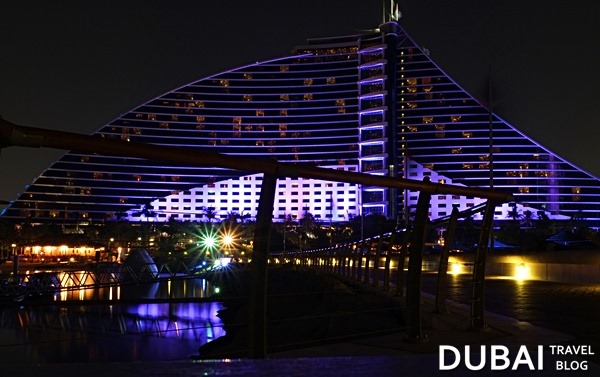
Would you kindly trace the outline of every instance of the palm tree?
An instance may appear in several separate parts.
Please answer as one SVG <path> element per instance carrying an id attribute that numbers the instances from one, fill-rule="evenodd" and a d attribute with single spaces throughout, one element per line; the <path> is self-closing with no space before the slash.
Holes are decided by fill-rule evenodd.
<path id="1" fill-rule="evenodd" d="M 522 219 L 523 216 L 521 215 L 520 211 L 517 207 L 516 203 L 514 203 L 511 209 L 511 210 L 508 211 L 506 217 L 507 218 L 511 219 L 516 222 Z"/>
<path id="2" fill-rule="evenodd" d="M 526 228 L 532 228 L 533 226 L 533 215 L 532 211 L 528 210 L 523 211 L 523 212 L 521 224 Z"/>
<path id="3" fill-rule="evenodd" d="M 212 223 L 212 220 L 216 218 L 217 215 L 214 207 L 203 207 L 203 216 L 206 217 L 209 223 Z"/>

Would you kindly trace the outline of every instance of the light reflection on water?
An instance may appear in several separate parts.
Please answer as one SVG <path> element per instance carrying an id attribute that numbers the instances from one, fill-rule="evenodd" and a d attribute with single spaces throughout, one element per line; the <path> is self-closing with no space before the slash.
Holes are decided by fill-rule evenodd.
<path id="1" fill-rule="evenodd" d="M 194 302 L 193 298 L 208 297 L 213 289 L 204 279 L 186 279 L 169 282 L 165 281 L 153 283 L 72 290 L 65 290 L 56 295 L 54 304 L 50 306 L 30 307 L 10 307 L 0 309 L 0 348 L 4 356 L 0 363 L 110 362 L 117 361 L 160 361 L 186 358 L 197 353 L 198 346 L 224 335 L 221 320 L 216 315 L 223 305 L 218 302 Z M 151 302 L 152 299 L 173 299 L 166 302 Z M 68 304 L 70 300 L 83 300 L 76 305 Z M 193 300 L 184 302 L 176 301 L 185 298 Z"/>
<path id="2" fill-rule="evenodd" d="M 79 279 L 86 288 L 77 288 L 79 281 L 74 282 L 73 278 L 63 272 L 59 272 L 58 276 L 61 282 L 61 287 L 67 287 L 61 289 L 58 295 L 55 297 L 55 301 L 88 300 L 109 300 L 132 299 L 158 299 L 181 298 L 207 298 L 214 294 L 215 287 L 205 280 L 200 278 L 167 280 L 150 283 L 127 283 L 120 285 L 104 285 L 94 286 L 94 282 L 92 277 L 83 273 Z"/>

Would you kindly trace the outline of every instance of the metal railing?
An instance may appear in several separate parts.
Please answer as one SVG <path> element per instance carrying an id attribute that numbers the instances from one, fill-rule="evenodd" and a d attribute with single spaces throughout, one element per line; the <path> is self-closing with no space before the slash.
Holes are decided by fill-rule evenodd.
<path id="1" fill-rule="evenodd" d="M 266 340 L 267 266 L 269 255 L 269 236 L 278 177 L 299 177 L 383 187 L 395 189 L 420 191 L 415 228 L 412 233 L 409 263 L 414 266 L 408 270 L 407 289 L 407 306 L 413 326 L 408 335 L 417 342 L 421 337 L 419 321 L 420 317 L 419 287 L 420 281 L 420 258 L 427 219 L 427 208 L 432 194 L 451 194 L 487 199 L 486 214 L 492 213 L 496 203 L 508 202 L 514 199 L 511 194 L 485 189 L 382 176 L 280 162 L 268 159 L 259 159 L 221 154 L 200 149 L 154 145 L 101 138 L 101 137 L 22 126 L 0 119 L 0 147 L 18 146 L 39 148 L 44 147 L 115 156 L 133 157 L 157 161 L 199 166 L 209 166 L 264 174 L 254 236 L 251 268 L 253 276 L 249 301 L 249 322 L 248 341 L 251 357 L 265 358 L 267 354 Z M 486 249 L 482 245 L 477 254 L 475 290 L 481 299 L 473 315 L 473 327 L 483 327 L 483 290 Z M 492 216 L 485 216 L 483 237 L 488 235 Z M 478 244 L 487 246 L 487 241 Z"/>

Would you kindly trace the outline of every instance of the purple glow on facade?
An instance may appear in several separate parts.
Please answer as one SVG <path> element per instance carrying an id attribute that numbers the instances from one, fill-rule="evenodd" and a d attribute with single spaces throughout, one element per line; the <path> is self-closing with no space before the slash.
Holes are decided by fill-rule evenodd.
<path id="1" fill-rule="evenodd" d="M 513 193 L 518 202 L 496 208 L 495 218 L 504 220 L 513 205 L 536 214 L 558 219 L 580 218 L 595 222 L 600 221 L 600 183 L 598 179 L 549 151 L 494 114 L 490 114 L 487 108 L 453 80 L 395 22 L 384 24 L 381 33 L 310 40 L 290 56 L 249 65 L 223 72 L 177 88 L 124 114 L 96 132 L 101 137 L 157 144 L 186 146 L 240 156 L 273 157 L 285 162 L 309 163 L 332 168 L 352 168 L 366 173 L 440 182 L 487 188 L 490 183 L 490 125 L 493 130 L 493 184 L 495 189 Z M 203 209 L 212 208 L 224 215 L 228 212 L 255 214 L 260 185 L 255 177 L 224 169 L 146 163 L 138 159 L 109 157 L 69 152 L 42 174 L 3 214 L 8 218 L 31 218 L 37 221 L 59 220 L 77 222 L 93 219 L 112 220 L 126 213 L 133 222 L 142 219 L 136 213 L 142 205 L 152 209 L 160 215 L 150 221 L 165 221 L 171 217 L 181 220 L 200 220 Z M 279 194 L 274 215 L 276 221 L 290 213 L 299 218 L 308 210 L 323 220 L 346 221 L 352 216 L 376 212 L 399 217 L 407 216 L 416 203 L 417 193 L 348 185 L 319 190 L 316 182 L 288 181 Z M 446 216 L 454 205 L 463 210 L 480 204 L 480 199 L 439 195 L 432 198 L 431 217 Z"/>

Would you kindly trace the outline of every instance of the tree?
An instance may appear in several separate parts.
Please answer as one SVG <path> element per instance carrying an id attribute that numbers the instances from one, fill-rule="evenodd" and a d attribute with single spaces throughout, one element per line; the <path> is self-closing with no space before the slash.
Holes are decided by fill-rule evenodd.
<path id="1" fill-rule="evenodd" d="M 215 219 L 217 215 L 214 207 L 203 207 L 203 216 L 206 217 L 208 222 L 211 223 L 213 222 L 213 219 Z"/>
<path id="2" fill-rule="evenodd" d="M 533 226 L 533 215 L 532 211 L 528 210 L 524 210 L 526 211 L 523 211 L 523 215 L 521 217 L 521 225 L 522 225 L 526 228 L 532 228 Z"/>

